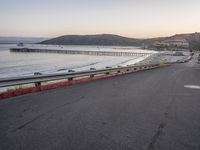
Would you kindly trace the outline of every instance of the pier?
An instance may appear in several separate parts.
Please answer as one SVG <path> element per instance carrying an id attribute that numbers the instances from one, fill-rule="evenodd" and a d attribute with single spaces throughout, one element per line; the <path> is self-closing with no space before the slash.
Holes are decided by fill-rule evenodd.
<path id="1" fill-rule="evenodd" d="M 112 51 L 114 52 L 108 51 L 89 51 L 73 50 L 66 50 L 50 49 L 42 49 L 26 48 L 11 48 L 10 51 L 13 52 L 23 52 L 40 53 L 54 53 L 63 54 L 80 55 L 87 55 L 104 56 L 142 56 L 151 55 L 151 53 L 143 53 L 127 52 L 116 52 Z"/>

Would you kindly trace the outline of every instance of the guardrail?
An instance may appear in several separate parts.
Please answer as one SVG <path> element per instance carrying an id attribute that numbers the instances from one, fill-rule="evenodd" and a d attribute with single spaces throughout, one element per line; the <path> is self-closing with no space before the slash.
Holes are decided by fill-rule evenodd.
<path id="1" fill-rule="evenodd" d="M 107 74 L 108 75 L 114 73 L 121 73 L 125 72 L 126 73 L 136 71 L 143 70 L 160 67 L 161 66 L 163 66 L 163 64 L 152 64 L 148 65 L 134 66 L 121 67 L 113 68 L 107 67 L 106 69 L 98 70 L 94 70 L 78 72 L 72 72 L 55 74 L 43 75 L 38 74 L 38 75 L 27 76 L 23 77 L 7 78 L 1 78 L 0 81 L 0 87 L 7 87 L 11 86 L 29 84 L 33 83 L 36 85 L 34 86 L 39 86 L 44 82 L 54 81 L 66 79 L 70 81 L 81 77 L 86 77 L 88 76 L 92 78 L 93 77 L 97 75 L 103 74 Z"/>

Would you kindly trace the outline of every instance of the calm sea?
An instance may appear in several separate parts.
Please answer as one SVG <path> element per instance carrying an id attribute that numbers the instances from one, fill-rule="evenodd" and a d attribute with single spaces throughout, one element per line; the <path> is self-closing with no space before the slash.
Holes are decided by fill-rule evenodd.
<path id="1" fill-rule="evenodd" d="M 15 45 L 0 45 L 0 78 L 14 77 L 32 75 L 36 72 L 40 72 L 44 74 L 48 74 L 58 72 L 66 72 L 70 69 L 74 69 L 75 71 L 79 71 L 88 70 L 91 68 L 102 69 L 106 67 L 106 66 L 115 67 L 119 65 L 129 65 L 135 63 L 145 58 L 131 57 L 125 57 L 103 56 L 99 56 L 77 55 L 58 54 L 48 53 L 24 53 L 10 52 L 9 48 L 17 46 Z M 82 50 L 87 50 L 118 51 L 142 51 L 135 47 L 130 47 L 122 48 L 124 47 L 101 46 L 56 46 L 36 45 L 24 45 L 30 47 L 57 49 Z"/>

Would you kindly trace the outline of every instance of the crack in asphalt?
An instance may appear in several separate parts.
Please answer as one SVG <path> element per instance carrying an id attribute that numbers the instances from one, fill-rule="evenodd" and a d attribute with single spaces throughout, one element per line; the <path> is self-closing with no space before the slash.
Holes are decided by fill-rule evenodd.
<path id="1" fill-rule="evenodd" d="M 166 123 L 169 118 L 170 108 L 174 106 L 176 101 L 175 97 L 176 98 L 177 95 L 174 93 L 177 92 L 177 91 L 173 86 L 171 90 L 173 90 L 167 94 L 169 95 L 167 96 L 173 96 L 171 95 L 176 96 L 174 97 L 170 97 L 172 98 L 169 104 L 166 108 L 166 110 L 164 114 L 164 121 L 162 121 L 159 125 L 158 129 L 157 130 L 151 139 L 150 144 L 149 142 L 148 149 L 146 150 L 153 150 L 155 149 L 155 145 L 160 137 L 161 137 L 164 132 L 165 131 L 163 131 L 166 126 Z M 175 116 L 177 116 L 176 112 L 175 111 Z M 175 82 L 177 82 L 176 80 Z"/>
<path id="2" fill-rule="evenodd" d="M 68 102 L 61 105 L 53 108 L 39 115 L 38 115 L 31 120 L 19 126 L 15 129 L 12 131 L 16 132 L 17 130 L 21 130 L 22 129 L 28 125 L 39 119 L 45 115 L 49 113 L 54 112 L 58 109 L 67 105 L 76 103 L 80 101 L 80 100 L 84 98 L 84 96 L 79 97 L 77 100 L 76 100 L 72 102 Z"/>
<path id="3" fill-rule="evenodd" d="M 153 138 L 152 138 L 150 143 L 148 147 L 148 150 L 154 150 L 154 147 L 156 143 L 159 138 L 163 133 L 163 129 L 165 128 L 166 124 L 165 123 L 161 123 L 158 128 L 156 133 L 154 134 Z"/>

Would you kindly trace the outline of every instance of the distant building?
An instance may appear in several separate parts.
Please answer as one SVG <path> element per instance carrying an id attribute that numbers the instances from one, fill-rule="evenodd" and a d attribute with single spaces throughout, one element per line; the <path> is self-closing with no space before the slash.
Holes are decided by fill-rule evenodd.
<path id="1" fill-rule="evenodd" d="M 158 41 L 160 42 L 156 41 L 155 43 L 150 46 L 151 47 L 156 49 L 157 50 L 176 50 L 187 49 L 189 46 L 189 44 L 187 40 L 183 39 L 172 39 L 174 40 L 170 39 L 172 40 L 168 40 Z"/>

